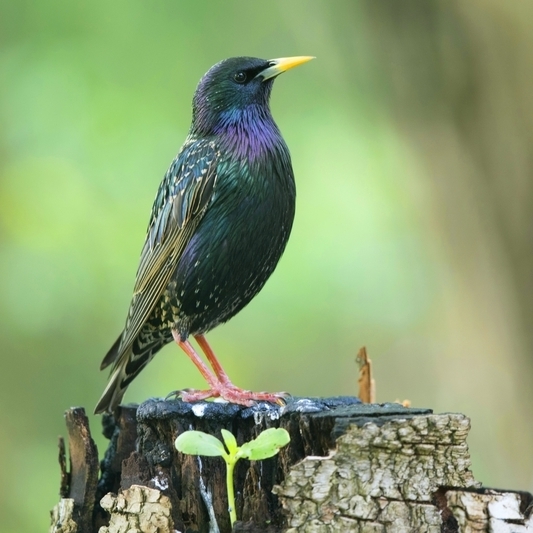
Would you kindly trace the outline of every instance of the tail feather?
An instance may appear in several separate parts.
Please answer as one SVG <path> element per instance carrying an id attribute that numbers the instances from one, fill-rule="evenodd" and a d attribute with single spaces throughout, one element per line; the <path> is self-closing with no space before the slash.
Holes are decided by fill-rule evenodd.
<path id="1" fill-rule="evenodd" d="M 112 413 L 121 401 L 127 388 L 129 381 L 126 382 L 126 367 L 131 357 L 131 348 L 129 351 L 123 354 L 120 361 L 116 362 L 106 387 L 94 410 L 94 414 L 100 414 L 106 412 Z"/>
<path id="2" fill-rule="evenodd" d="M 114 363 L 118 357 L 120 344 L 122 339 L 122 332 L 109 350 L 105 356 L 100 366 L 100 370 L 104 369 L 112 363 Z"/>
<path id="3" fill-rule="evenodd" d="M 112 413 L 121 401 L 128 386 L 133 380 L 150 361 L 159 350 L 163 346 L 172 339 L 171 333 L 165 335 L 158 331 L 146 330 L 141 333 L 130 346 L 125 348 L 120 346 L 122 335 L 116 341 L 104 358 L 100 368 L 104 368 L 113 363 L 110 377 L 107 385 L 95 409 L 94 414 L 106 412 Z"/>

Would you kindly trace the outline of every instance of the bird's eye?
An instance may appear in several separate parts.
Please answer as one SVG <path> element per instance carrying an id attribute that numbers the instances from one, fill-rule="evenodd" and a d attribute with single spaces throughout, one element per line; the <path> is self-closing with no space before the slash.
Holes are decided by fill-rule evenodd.
<path id="1" fill-rule="evenodd" d="M 240 71 L 234 75 L 234 81 L 240 84 L 242 84 L 246 82 L 247 78 L 246 72 Z"/>

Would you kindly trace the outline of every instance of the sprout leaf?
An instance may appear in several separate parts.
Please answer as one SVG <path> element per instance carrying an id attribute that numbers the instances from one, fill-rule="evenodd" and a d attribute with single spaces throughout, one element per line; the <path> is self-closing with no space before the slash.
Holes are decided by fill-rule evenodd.
<path id="1" fill-rule="evenodd" d="M 271 428 L 260 433 L 256 439 L 245 443 L 240 447 L 236 455 L 237 458 L 246 458 L 250 460 L 260 460 L 272 457 L 278 453 L 280 448 L 288 444 L 290 440 L 289 434 L 285 429 L 279 428 Z"/>
<path id="2" fill-rule="evenodd" d="M 224 442 L 229 453 L 232 457 L 236 453 L 238 448 L 236 439 L 234 435 L 230 432 L 224 429 L 221 429 L 221 433 L 224 440 Z"/>
<path id="3" fill-rule="evenodd" d="M 227 455 L 224 446 L 220 440 L 213 436 L 200 431 L 186 431 L 177 437 L 175 444 L 177 450 L 183 453 L 195 455 L 212 456 L 221 456 L 225 457 Z"/>

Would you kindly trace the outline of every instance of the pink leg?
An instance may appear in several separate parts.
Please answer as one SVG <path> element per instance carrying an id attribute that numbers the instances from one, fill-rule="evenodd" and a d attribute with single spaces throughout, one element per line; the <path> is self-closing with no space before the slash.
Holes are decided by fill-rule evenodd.
<path id="1" fill-rule="evenodd" d="M 221 383 L 226 384 L 232 385 L 229 377 L 222 367 L 204 335 L 202 334 L 193 336 L 198 343 L 209 362 L 215 373 L 215 374 Z"/>
<path id="2" fill-rule="evenodd" d="M 234 385 L 227 374 L 222 367 L 204 335 L 200 334 L 194 336 L 213 369 L 220 382 L 220 396 L 230 402 L 250 406 L 259 401 L 263 401 L 285 405 L 285 399 L 288 395 L 285 393 L 268 393 L 264 392 L 256 393 L 242 389 Z"/>
<path id="3" fill-rule="evenodd" d="M 180 391 L 178 395 L 186 402 L 193 402 L 203 400 L 209 398 L 220 397 L 229 402 L 247 406 L 251 406 L 258 401 L 263 401 L 280 404 L 285 404 L 284 398 L 288 395 L 285 393 L 255 393 L 241 389 L 232 384 L 229 378 L 221 366 L 209 345 L 203 335 L 198 335 L 196 338 L 213 368 L 216 375 L 212 373 L 202 360 L 189 341 L 182 341 L 179 333 L 173 330 L 172 333 L 175 341 L 191 359 L 209 385 L 210 389 L 206 390 L 193 390 L 189 389 Z"/>
<path id="4" fill-rule="evenodd" d="M 219 384 L 218 380 L 212 373 L 202 360 L 188 340 L 182 342 L 180 335 L 176 331 L 172 330 L 172 334 L 175 341 L 189 357 L 198 369 L 204 378 L 207 382 L 212 388 L 216 388 Z"/>

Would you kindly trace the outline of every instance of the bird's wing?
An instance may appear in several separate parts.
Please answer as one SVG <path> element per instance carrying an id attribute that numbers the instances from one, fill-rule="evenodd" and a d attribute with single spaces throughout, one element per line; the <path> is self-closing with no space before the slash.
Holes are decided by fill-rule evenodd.
<path id="1" fill-rule="evenodd" d="M 145 242 L 141 254 L 132 301 L 116 358 L 118 362 L 121 353 L 127 350 L 138 334 L 169 283 L 172 274 L 186 245 L 192 236 L 208 205 L 213 193 L 217 178 L 217 166 L 219 158 L 219 152 L 214 142 L 207 140 L 194 140 L 186 143 L 166 174 L 160 186 L 154 202 Z"/>

